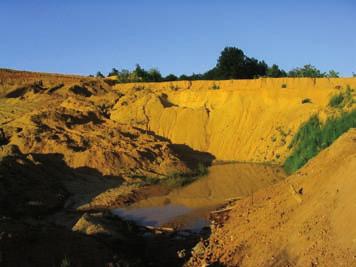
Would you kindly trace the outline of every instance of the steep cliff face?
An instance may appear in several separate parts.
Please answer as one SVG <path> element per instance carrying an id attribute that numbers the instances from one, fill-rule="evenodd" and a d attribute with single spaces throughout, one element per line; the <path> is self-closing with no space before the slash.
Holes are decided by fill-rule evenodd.
<path id="1" fill-rule="evenodd" d="M 185 144 L 197 150 L 209 152 L 219 160 L 228 160 L 282 163 L 289 152 L 288 145 L 293 135 L 302 122 L 306 121 L 312 114 L 318 113 L 322 117 L 328 110 L 327 105 L 331 96 L 347 86 L 356 87 L 356 78 L 334 79 L 288 78 L 272 79 L 264 78 L 255 80 L 207 81 L 125 84 L 117 85 L 115 89 L 125 94 L 116 104 L 111 113 L 111 119 L 121 123 L 134 125 L 154 132 L 169 139 L 174 143 Z"/>

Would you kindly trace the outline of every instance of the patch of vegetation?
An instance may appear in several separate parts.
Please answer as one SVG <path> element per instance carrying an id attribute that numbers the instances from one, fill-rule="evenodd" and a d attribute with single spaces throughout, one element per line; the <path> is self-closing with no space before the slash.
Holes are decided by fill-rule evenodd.
<path id="1" fill-rule="evenodd" d="M 311 103 L 312 103 L 312 102 L 310 98 L 306 98 L 302 100 L 302 104 Z"/>
<path id="2" fill-rule="evenodd" d="M 281 88 L 287 88 L 287 83 L 286 85 L 285 83 L 281 85 Z"/>
<path id="3" fill-rule="evenodd" d="M 119 70 L 114 67 L 108 76 L 116 76 L 115 82 L 119 83 L 136 82 L 153 82 L 174 81 L 178 80 L 182 81 L 205 80 L 218 80 L 241 79 L 253 79 L 261 77 L 270 77 L 274 78 L 285 77 L 302 77 L 319 78 L 323 77 L 332 78 L 339 77 L 339 72 L 332 70 L 328 72 L 323 72 L 314 66 L 310 64 L 295 68 L 288 72 L 282 69 L 276 64 L 269 66 L 265 61 L 256 59 L 256 58 L 247 56 L 242 50 L 237 47 L 225 47 L 221 52 L 214 67 L 203 73 L 193 73 L 190 75 L 183 74 L 178 77 L 174 74 L 170 74 L 164 77 L 158 69 L 153 68 L 146 70 L 137 63 L 136 67 L 132 70 L 123 69 Z M 98 72 L 95 76 L 102 78 L 102 73 Z"/>
<path id="4" fill-rule="evenodd" d="M 178 89 L 180 88 L 176 85 L 171 83 L 169 86 L 169 88 L 174 91 L 180 90 Z"/>
<path id="5" fill-rule="evenodd" d="M 210 89 L 215 90 L 221 89 L 220 88 L 220 86 L 214 83 L 210 88 Z"/>
<path id="6" fill-rule="evenodd" d="M 294 137 L 289 147 L 290 148 L 294 147 L 294 149 L 290 156 L 285 160 L 284 167 L 285 171 L 290 174 L 294 172 L 303 166 L 312 158 L 318 154 L 322 150 L 329 146 L 340 136 L 351 128 L 356 127 L 356 110 L 347 113 L 343 112 L 339 117 L 329 117 L 324 124 L 320 122 L 319 118 L 315 115 L 310 118 L 307 122 L 302 125 Z"/>
<path id="7" fill-rule="evenodd" d="M 351 106 L 354 102 L 353 98 L 353 94 L 354 90 L 349 87 L 346 87 L 348 88 L 344 91 L 332 96 L 329 102 L 329 106 L 335 108 L 342 108 L 346 106 Z"/>
<path id="8" fill-rule="evenodd" d="M 289 77 L 304 77 L 319 78 L 326 77 L 331 78 L 335 78 L 339 77 L 339 73 L 334 70 L 330 70 L 328 73 L 324 72 L 322 72 L 314 66 L 310 64 L 307 64 L 302 67 L 298 68 L 295 68 L 289 71 L 288 74 Z"/>
<path id="9" fill-rule="evenodd" d="M 145 89 L 145 86 L 141 85 L 143 86 L 139 85 L 136 85 L 131 88 L 135 91 L 140 91 Z"/>
<path id="10" fill-rule="evenodd" d="M 288 131 L 289 132 L 285 132 L 282 128 L 281 126 L 277 127 L 276 129 L 280 134 L 282 137 L 287 137 L 291 132 L 290 128 Z"/>

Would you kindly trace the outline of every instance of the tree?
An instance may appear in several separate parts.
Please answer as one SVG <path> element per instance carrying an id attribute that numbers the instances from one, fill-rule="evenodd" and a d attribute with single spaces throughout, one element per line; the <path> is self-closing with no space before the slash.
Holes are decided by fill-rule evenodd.
<path id="1" fill-rule="evenodd" d="M 132 71 L 133 76 L 137 77 L 138 80 L 136 81 L 147 81 L 148 79 L 148 72 L 143 69 L 139 64 L 136 64 L 136 66 L 133 72 Z"/>
<path id="2" fill-rule="evenodd" d="M 326 75 L 326 74 L 321 72 L 320 70 L 313 66 L 309 64 L 306 65 L 305 65 L 301 68 L 296 68 L 289 71 L 288 76 L 291 77 L 313 77 L 311 78 L 325 77 Z"/>
<path id="3" fill-rule="evenodd" d="M 99 78 L 104 78 L 105 77 L 99 70 L 96 74 L 96 77 Z"/>
<path id="4" fill-rule="evenodd" d="M 117 77 L 118 77 L 118 81 L 121 82 L 130 82 L 130 71 L 126 69 L 121 69 L 123 70 L 119 71 L 119 73 Z"/>
<path id="5" fill-rule="evenodd" d="M 277 78 L 280 77 L 286 77 L 287 75 L 285 71 L 280 69 L 278 65 L 274 64 L 272 66 L 267 69 L 266 75 L 269 77 Z"/>
<path id="6" fill-rule="evenodd" d="M 164 79 L 166 81 L 174 81 L 178 80 L 178 77 L 177 76 L 173 74 L 171 74 L 167 75 Z"/>
<path id="7" fill-rule="evenodd" d="M 245 61 L 246 57 L 245 57 L 244 53 L 241 49 L 234 47 L 225 47 L 223 51 L 222 51 L 217 63 L 216 67 L 217 71 L 218 79 L 231 79 L 244 78 L 244 74 L 245 70 L 244 71 Z"/>
<path id="8" fill-rule="evenodd" d="M 179 80 L 190 80 L 190 77 L 184 74 L 182 74 L 179 78 Z"/>
<path id="9" fill-rule="evenodd" d="M 158 82 L 162 81 L 162 76 L 161 74 L 157 69 L 153 68 L 149 70 L 146 75 L 146 80 L 144 81 L 154 82 Z"/>
<path id="10" fill-rule="evenodd" d="M 118 76 L 119 72 L 116 68 L 112 68 L 112 71 L 107 75 L 110 76 Z"/>
<path id="11" fill-rule="evenodd" d="M 200 79 L 198 78 L 215 80 L 220 79 L 251 79 L 256 77 L 265 76 L 268 68 L 268 65 L 263 61 L 259 61 L 253 57 L 251 58 L 247 57 L 242 50 L 236 47 L 225 47 L 223 51 L 222 51 L 215 67 L 202 75 L 196 75 L 191 77 L 194 79 Z"/>
<path id="12" fill-rule="evenodd" d="M 334 70 L 330 70 L 326 75 L 326 77 L 333 78 L 339 78 L 339 72 L 337 72 Z"/>

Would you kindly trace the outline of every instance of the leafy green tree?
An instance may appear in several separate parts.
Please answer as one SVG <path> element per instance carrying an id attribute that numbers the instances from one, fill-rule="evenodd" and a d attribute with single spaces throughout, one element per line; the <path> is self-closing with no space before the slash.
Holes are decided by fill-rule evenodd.
<path id="1" fill-rule="evenodd" d="M 149 70 L 146 74 L 146 80 L 144 81 L 154 82 L 158 82 L 162 81 L 162 76 L 160 72 L 157 69 L 153 68 Z"/>
<path id="2" fill-rule="evenodd" d="M 222 51 L 216 66 L 218 77 L 215 78 L 222 79 L 233 79 L 244 78 L 245 76 L 245 68 L 244 70 L 245 65 L 245 61 L 246 57 L 241 49 L 234 47 L 225 47 L 223 51 Z"/>
<path id="3" fill-rule="evenodd" d="M 171 74 L 167 75 L 164 79 L 166 81 L 174 81 L 178 80 L 178 77 L 177 76 L 173 74 Z"/>
<path id="4" fill-rule="evenodd" d="M 133 72 L 134 76 L 135 76 L 141 81 L 146 81 L 147 79 L 147 72 L 138 64 L 136 64 L 135 70 Z"/>
<path id="5" fill-rule="evenodd" d="M 116 68 L 112 68 L 112 71 L 107 75 L 110 76 L 118 76 L 119 72 Z"/>
<path id="6" fill-rule="evenodd" d="M 339 78 L 339 72 L 337 72 L 334 70 L 330 70 L 326 75 L 326 77 L 333 78 Z"/>
<path id="7" fill-rule="evenodd" d="M 277 78 L 280 77 L 286 77 L 287 75 L 285 71 L 280 69 L 278 65 L 274 64 L 272 66 L 267 69 L 266 75 L 269 77 Z"/>
<path id="8" fill-rule="evenodd" d="M 96 74 L 96 77 L 99 78 L 104 78 L 105 77 L 99 70 Z"/>
<path id="9" fill-rule="evenodd" d="M 184 74 L 182 74 L 179 78 L 179 80 L 190 80 L 190 77 Z"/>
<path id="10" fill-rule="evenodd" d="M 290 71 L 289 70 L 288 76 L 291 77 L 310 77 L 314 78 L 325 77 L 326 75 L 326 74 L 321 72 L 320 70 L 313 66 L 309 64 L 306 64 L 308 65 L 305 65 L 301 68 L 296 68 Z"/>
<path id="11" fill-rule="evenodd" d="M 130 71 L 126 69 L 121 69 L 123 70 L 119 71 L 118 77 L 118 81 L 121 82 L 130 82 Z"/>

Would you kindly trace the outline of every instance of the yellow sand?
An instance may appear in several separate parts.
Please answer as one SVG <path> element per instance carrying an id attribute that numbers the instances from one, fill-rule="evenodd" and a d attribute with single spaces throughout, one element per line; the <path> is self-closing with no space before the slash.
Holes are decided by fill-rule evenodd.
<path id="1" fill-rule="evenodd" d="M 282 163 L 289 152 L 288 145 L 292 137 L 302 122 L 306 121 L 312 114 L 319 113 L 323 118 L 330 97 L 348 86 L 356 88 L 356 78 L 280 78 L 276 79 L 266 78 L 252 80 L 200 81 L 187 81 L 156 83 L 133 83 L 116 85 L 115 89 L 125 94 L 116 104 L 111 113 L 111 119 L 122 123 L 134 125 L 154 132 L 169 139 L 174 143 L 185 144 L 197 150 L 209 152 L 220 160 L 228 160 Z M 309 98 L 313 103 L 302 104 L 303 99 Z M 216 91 L 213 87 L 220 87 Z"/>

